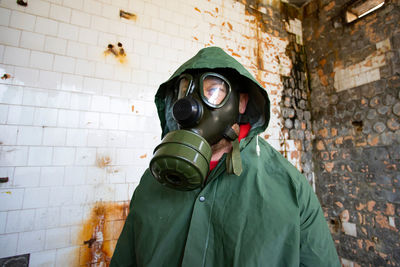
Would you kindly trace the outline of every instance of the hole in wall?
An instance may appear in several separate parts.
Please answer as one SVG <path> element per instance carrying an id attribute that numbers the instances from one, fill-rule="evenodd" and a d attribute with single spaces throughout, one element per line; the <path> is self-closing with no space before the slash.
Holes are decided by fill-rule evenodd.
<path id="1" fill-rule="evenodd" d="M 330 218 L 329 223 L 329 227 L 332 233 L 339 233 L 341 228 L 341 222 L 339 218 L 333 217 L 335 218 Z"/>
<path id="2" fill-rule="evenodd" d="M 352 121 L 352 125 L 354 126 L 357 133 L 358 133 L 362 132 L 363 128 L 363 121 Z"/>
<path id="3" fill-rule="evenodd" d="M 120 10 L 120 17 L 128 20 L 136 20 L 136 15 L 132 13 L 122 10 Z"/>

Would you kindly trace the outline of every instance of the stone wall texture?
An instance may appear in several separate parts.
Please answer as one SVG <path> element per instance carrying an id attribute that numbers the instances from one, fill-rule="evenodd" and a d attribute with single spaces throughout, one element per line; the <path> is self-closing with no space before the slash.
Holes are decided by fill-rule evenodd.
<path id="1" fill-rule="evenodd" d="M 331 1 L 317 0 L 309 3 L 304 9 L 303 34 L 310 80 L 311 96 L 310 100 L 313 124 L 314 140 L 313 158 L 315 167 L 316 189 L 326 216 L 330 223 L 332 232 L 342 263 L 346 266 L 400 266 L 400 260 L 400 130 L 400 7 L 398 1 L 386 1 L 385 5 L 376 11 L 349 24 L 344 23 L 341 17 L 349 1 Z"/>

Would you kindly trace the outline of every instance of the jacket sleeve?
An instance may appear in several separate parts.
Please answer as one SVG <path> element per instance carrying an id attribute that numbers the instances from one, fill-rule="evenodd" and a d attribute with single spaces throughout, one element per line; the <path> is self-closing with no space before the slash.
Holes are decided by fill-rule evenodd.
<path id="1" fill-rule="evenodd" d="M 136 260 L 136 254 L 134 240 L 135 240 L 134 236 L 133 219 L 133 213 L 134 213 L 132 209 L 133 205 L 134 195 L 131 201 L 130 210 L 129 214 L 125 222 L 124 226 L 117 243 L 111 260 L 110 267 L 137 267 Z"/>
<path id="2" fill-rule="evenodd" d="M 318 266 L 341 266 L 327 223 L 324 216 L 319 202 L 315 194 L 305 178 L 306 177 L 300 176 L 300 184 L 298 194 L 298 198 L 300 209 L 300 266 L 307 266 L 311 267 Z"/>

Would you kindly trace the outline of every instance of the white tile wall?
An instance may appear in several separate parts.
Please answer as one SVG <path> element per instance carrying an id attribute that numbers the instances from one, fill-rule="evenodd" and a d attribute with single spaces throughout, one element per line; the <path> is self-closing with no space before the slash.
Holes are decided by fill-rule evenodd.
<path id="1" fill-rule="evenodd" d="M 35 220 L 35 229 L 44 229 L 57 227 L 59 225 L 60 217 L 60 207 L 52 207 L 48 208 L 42 208 L 36 209 Z"/>
<path id="2" fill-rule="evenodd" d="M 39 70 L 34 69 L 30 68 L 20 67 L 15 67 L 15 71 L 14 73 L 16 78 L 15 81 L 18 84 L 28 86 L 37 86 L 38 82 L 39 72 Z"/>
<path id="3" fill-rule="evenodd" d="M 68 73 L 74 73 L 75 65 L 75 59 L 69 57 L 56 55 L 55 57 L 53 70 L 57 72 Z"/>
<path id="4" fill-rule="evenodd" d="M 50 7 L 50 3 L 41 0 L 37 0 L 30 3 L 29 4 L 27 8 L 28 12 L 35 15 L 46 17 L 48 16 Z"/>
<path id="5" fill-rule="evenodd" d="M 7 212 L 0 212 L 0 234 L 4 234 L 5 233 L 6 225 L 7 216 Z"/>
<path id="6" fill-rule="evenodd" d="M 26 87 L 24 90 L 22 103 L 23 105 L 34 106 L 45 107 L 48 103 L 48 91 L 46 90 L 32 88 Z"/>
<path id="7" fill-rule="evenodd" d="M 43 145 L 48 146 L 62 146 L 66 144 L 66 141 L 67 129 L 61 128 L 55 128 L 47 127 L 43 129 Z"/>
<path id="8" fill-rule="evenodd" d="M 21 32 L 20 30 L 13 29 L 2 26 L 0 26 L 0 42 L 3 44 L 8 45 L 12 45 L 17 46 L 19 42 L 20 38 Z"/>
<path id="9" fill-rule="evenodd" d="M 79 264 L 79 247 L 69 247 L 65 248 L 57 249 L 56 260 L 56 265 L 54 265 L 58 267 L 67 266 L 78 266 Z"/>
<path id="10" fill-rule="evenodd" d="M 35 32 L 44 34 L 52 36 L 57 36 L 58 29 L 58 25 L 59 23 L 53 20 L 45 18 L 39 17 L 37 17 L 35 27 Z"/>
<path id="11" fill-rule="evenodd" d="M 10 26 L 16 28 L 29 31 L 33 31 L 36 19 L 36 16 L 33 16 L 22 12 L 16 11 L 12 11 L 10 23 Z"/>
<path id="12" fill-rule="evenodd" d="M 15 233 L 27 231 L 32 231 L 34 228 L 34 222 L 35 210 L 33 209 L 29 209 L 27 210 L 23 210 L 9 211 L 7 214 L 6 227 L 5 232 L 8 233 Z"/>
<path id="13" fill-rule="evenodd" d="M 5 49 L 3 61 L 4 64 L 7 64 L 21 66 L 28 66 L 29 58 L 30 54 L 30 50 L 16 47 L 6 46 Z"/>
<path id="14" fill-rule="evenodd" d="M 56 250 L 47 250 L 45 251 L 30 253 L 29 266 L 36 267 L 48 267 L 55 266 Z"/>
<path id="15" fill-rule="evenodd" d="M 52 161 L 53 148 L 51 147 L 35 147 L 33 146 L 29 148 L 29 156 L 28 165 L 31 166 L 47 166 L 51 165 Z"/>
<path id="16" fill-rule="evenodd" d="M 64 176 L 64 167 L 43 167 L 41 168 L 40 179 L 40 186 L 43 187 L 52 186 L 56 186 L 62 184 L 63 184 Z"/>
<path id="17" fill-rule="evenodd" d="M 59 30 L 58 35 L 57 37 L 70 40 L 76 41 L 78 38 L 79 29 L 77 26 L 69 24 L 70 23 L 60 23 L 59 26 Z M 68 0 L 67 2 L 69 2 Z"/>
<path id="18" fill-rule="evenodd" d="M 17 138 L 18 128 L 17 126 L 4 125 L 0 125 L 0 142 L 4 145 L 15 145 L 16 143 Z"/>
<path id="19" fill-rule="evenodd" d="M 42 142 L 42 140 L 43 128 L 41 127 L 21 126 L 19 127 L 18 128 L 17 141 L 17 145 L 40 145 Z"/>
<path id="20" fill-rule="evenodd" d="M 50 249 L 63 248 L 67 247 L 70 243 L 70 231 L 69 227 L 62 227 L 58 228 L 50 229 L 46 230 L 45 245 L 46 250 Z"/>
<path id="21" fill-rule="evenodd" d="M 9 9 L 1 8 L 0 9 L 0 25 L 4 26 L 8 26 L 9 24 L 11 12 Z"/>
<path id="22" fill-rule="evenodd" d="M 79 124 L 79 111 L 67 110 L 60 110 L 58 115 L 58 121 L 57 123 L 59 127 L 77 128 Z"/>
<path id="23" fill-rule="evenodd" d="M 239 34 L 255 35 L 255 29 L 242 26 L 245 13 L 243 3 L 216 1 L 153 1 L 41 0 L 29 1 L 27 8 L 17 5 L 14 0 L 2 0 L 0 4 L 0 71 L 11 74 L 14 78 L 0 81 L 0 174 L 10 177 L 9 183 L 0 185 L 0 258 L 30 252 L 30 266 L 76 266 L 79 261 L 79 248 L 76 238 L 96 201 L 124 201 L 129 200 L 151 158 L 152 151 L 160 139 L 159 121 L 153 101 L 158 85 L 166 80 L 178 66 L 207 44 L 212 33 L 214 42 L 224 48 L 236 48 L 236 42 L 252 49 L 256 46 L 254 38 L 248 39 Z M 215 24 L 215 17 L 194 11 L 195 6 L 203 10 L 214 10 L 217 6 L 221 11 L 221 21 L 225 18 L 236 24 L 233 31 Z M 112 55 L 103 54 L 109 43 L 116 45 L 120 41 L 127 54 L 126 61 L 122 64 Z M 138 15 L 136 21 L 122 19 L 118 16 L 120 8 Z M 97 159 L 108 156 L 111 162 L 106 166 L 98 166 Z M 241 58 L 248 67 L 254 65 L 256 60 Z M 279 75 L 265 75 L 279 83 Z M 277 51 L 284 51 L 286 43 L 281 40 L 281 47 Z M 280 67 L 270 66 L 271 73 Z"/>
<path id="24" fill-rule="evenodd" d="M 70 21 L 71 13 L 71 9 L 67 7 L 60 6 L 55 4 L 51 4 L 49 17 L 55 20 L 63 21 L 68 23 Z"/>
<path id="25" fill-rule="evenodd" d="M 37 188 L 29 188 L 25 189 L 24 199 L 23 208 L 25 209 L 38 208 L 47 207 L 49 204 L 49 197 L 50 189 L 48 188 L 43 187 L 39 187 Z"/>
<path id="26" fill-rule="evenodd" d="M 34 107 L 22 106 L 9 106 L 7 121 L 7 124 L 31 125 L 33 124 L 34 111 Z"/>
<path id="27" fill-rule="evenodd" d="M 89 27 L 90 25 L 91 20 L 91 16 L 89 14 L 76 10 L 72 10 L 71 19 L 71 24 L 74 24 L 78 26 Z"/>
<path id="28" fill-rule="evenodd" d="M 28 147 L 18 146 L 1 146 L 0 149 L 1 160 L 0 161 L 0 166 L 26 166 L 28 161 Z"/>
<path id="29" fill-rule="evenodd" d="M 23 232 L 19 234 L 17 253 L 19 254 L 23 254 L 33 252 L 42 251 L 44 247 L 45 241 L 45 231 L 43 230 L 38 230 L 40 231 Z M 22 219 L 23 217 L 19 218 Z"/>
<path id="30" fill-rule="evenodd" d="M 45 38 L 45 45 L 44 49 L 45 51 L 50 53 L 63 55 L 65 54 L 67 45 L 67 41 L 65 39 L 61 39 L 57 37 L 53 37 L 49 36 Z"/>
<path id="31" fill-rule="evenodd" d="M 39 74 L 38 83 L 38 85 L 39 87 L 53 90 L 56 90 L 61 88 L 62 74 L 60 73 L 48 71 L 45 71 L 41 70 Z"/>
<path id="32" fill-rule="evenodd" d="M 22 207 L 23 200 L 24 196 L 24 189 L 1 189 L 0 192 L 0 197 L 2 204 L 0 208 L 0 211 L 15 210 L 21 209 Z"/>
<path id="33" fill-rule="evenodd" d="M 1 258 L 6 257 L 17 255 L 16 252 L 17 252 L 18 238 L 18 234 L 3 234 L 5 235 L 0 235 L 0 248 L 1 248 L 0 252 L 0 256 Z"/>
<path id="34" fill-rule="evenodd" d="M 52 187 L 51 190 L 49 199 L 50 203 L 50 206 L 60 206 L 71 205 L 73 201 L 73 194 L 74 188 L 70 186 L 65 186 L 61 187 Z"/>
<path id="35" fill-rule="evenodd" d="M 73 165 L 74 163 L 76 151 L 76 149 L 72 147 L 55 147 L 54 150 L 53 161 L 53 165 L 58 166 L 66 166 Z"/>
<path id="36" fill-rule="evenodd" d="M 40 167 L 16 167 L 14 173 L 14 186 L 17 187 L 34 187 L 39 186 L 40 172 Z"/>
<path id="37" fill-rule="evenodd" d="M 56 126 L 57 123 L 58 111 L 57 109 L 45 108 L 36 108 L 35 111 L 34 115 L 34 119 L 33 124 L 37 126 L 47 127 L 50 126 Z"/>
<path id="38" fill-rule="evenodd" d="M 82 185 L 86 183 L 86 181 L 87 167 L 68 166 L 66 167 L 65 168 L 65 174 L 64 185 Z"/>

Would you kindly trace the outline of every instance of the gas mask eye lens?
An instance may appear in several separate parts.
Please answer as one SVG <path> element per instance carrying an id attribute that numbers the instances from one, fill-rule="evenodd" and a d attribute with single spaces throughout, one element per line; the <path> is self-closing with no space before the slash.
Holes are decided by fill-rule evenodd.
<path id="1" fill-rule="evenodd" d="M 187 95 L 189 90 L 192 85 L 192 78 L 190 75 L 186 74 L 181 76 L 178 83 L 179 87 L 178 99 L 185 97 Z"/>
<path id="2" fill-rule="evenodd" d="M 212 104 L 217 105 L 221 103 L 223 101 L 227 94 L 227 86 L 225 82 L 217 77 L 209 76 L 210 77 L 206 77 L 203 81 L 203 93 L 208 102 Z"/>
<path id="3" fill-rule="evenodd" d="M 202 76 L 201 82 L 201 86 L 202 90 L 201 92 L 203 100 L 210 106 L 216 108 L 221 107 L 226 101 L 230 92 L 230 85 L 228 81 L 221 75 L 214 73 L 207 73 Z"/>

